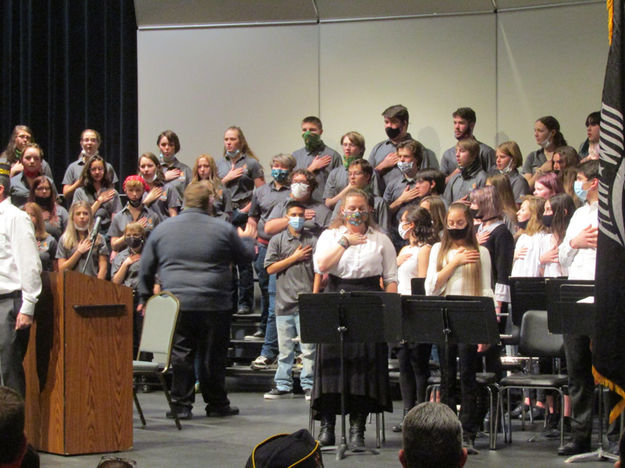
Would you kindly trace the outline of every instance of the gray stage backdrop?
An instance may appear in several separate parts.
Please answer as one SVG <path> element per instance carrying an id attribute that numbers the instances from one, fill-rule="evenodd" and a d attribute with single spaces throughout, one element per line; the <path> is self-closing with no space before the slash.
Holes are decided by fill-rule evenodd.
<path id="1" fill-rule="evenodd" d="M 471 106 L 477 111 L 476 137 L 490 145 L 512 138 L 519 143 L 524 155 L 537 148 L 533 136 L 533 123 L 539 116 L 550 114 L 556 116 L 569 143 L 577 147 L 585 138 L 584 119 L 589 112 L 599 109 L 608 48 L 605 3 L 600 3 L 489 14 L 305 25 L 194 29 L 138 30 L 139 118 L 139 152 L 156 151 L 156 134 L 168 128 L 177 132 L 181 140 L 180 159 L 191 165 L 199 154 L 221 155 L 223 132 L 229 125 L 239 125 L 267 170 L 272 155 L 302 147 L 299 124 L 304 115 L 319 115 L 324 123 L 323 140 L 338 151 L 340 135 L 353 129 L 365 135 L 367 151 L 385 137 L 380 112 L 389 105 L 403 103 L 411 113 L 410 133 L 439 156 L 454 143 L 450 113 L 458 106 Z"/>

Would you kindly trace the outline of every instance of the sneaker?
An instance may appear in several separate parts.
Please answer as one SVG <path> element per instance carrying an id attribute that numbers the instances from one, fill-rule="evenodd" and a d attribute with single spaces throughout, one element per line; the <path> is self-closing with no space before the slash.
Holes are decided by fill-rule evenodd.
<path id="1" fill-rule="evenodd" d="M 277 364 L 275 363 L 275 359 L 271 359 L 265 356 L 260 355 L 251 364 L 250 366 L 252 370 L 256 370 L 275 369 L 277 368 Z"/>
<path id="2" fill-rule="evenodd" d="M 241 305 L 238 307 L 237 314 L 242 315 L 247 315 L 252 313 L 253 312 L 251 308 L 249 306 L 245 305 Z"/>
<path id="3" fill-rule="evenodd" d="M 250 335 L 245 335 L 244 337 L 244 341 L 255 341 L 264 342 L 265 335 L 264 331 L 260 330 L 257 330 L 256 332 Z"/>
<path id="4" fill-rule="evenodd" d="M 274 387 L 268 392 L 264 394 L 264 399 L 272 400 L 293 398 L 293 392 L 291 391 L 284 390 L 280 390 Z"/>
<path id="5" fill-rule="evenodd" d="M 311 401 L 312 397 L 312 389 L 305 389 L 304 394 L 305 400 L 307 401 Z"/>
<path id="6" fill-rule="evenodd" d="M 301 355 L 297 355 L 294 361 L 293 368 L 300 371 L 303 369 L 303 364 L 302 360 Z"/>

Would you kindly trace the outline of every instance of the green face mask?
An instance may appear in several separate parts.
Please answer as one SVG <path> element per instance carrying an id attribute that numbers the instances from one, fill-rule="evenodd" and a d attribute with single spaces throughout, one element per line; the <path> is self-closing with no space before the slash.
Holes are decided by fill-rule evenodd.
<path id="1" fill-rule="evenodd" d="M 361 155 L 351 155 L 349 156 L 343 156 L 343 163 L 345 168 L 348 168 L 351 163 L 356 160 L 362 157 Z"/>
<path id="2" fill-rule="evenodd" d="M 307 131 L 301 134 L 305 144 L 306 150 L 311 152 L 322 148 L 324 145 L 319 134 L 314 133 Z"/>

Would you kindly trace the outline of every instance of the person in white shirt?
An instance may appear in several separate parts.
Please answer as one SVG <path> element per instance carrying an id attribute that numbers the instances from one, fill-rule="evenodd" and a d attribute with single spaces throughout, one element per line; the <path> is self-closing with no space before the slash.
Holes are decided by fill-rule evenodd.
<path id="1" fill-rule="evenodd" d="M 10 189 L 10 165 L 1 163 L 0 168 L 0 385 L 9 386 L 25 396 L 25 378 L 22 362 L 27 349 L 30 327 L 32 325 L 35 305 L 41 292 L 41 265 L 33 225 L 27 213 L 12 205 L 9 195 Z"/>
<path id="2" fill-rule="evenodd" d="M 545 199 L 536 196 L 526 195 L 517 214 L 517 221 L 520 229 L 517 234 L 521 233 L 517 240 L 514 253 L 514 261 L 511 274 L 512 277 L 538 277 L 542 276 L 542 266 L 540 261 L 541 247 L 544 238 L 549 235 L 542 223 L 542 215 L 544 211 Z"/>
<path id="3" fill-rule="evenodd" d="M 596 252 L 598 233 L 598 207 L 599 161 L 591 160 L 579 165 L 574 189 L 576 194 L 585 204 L 575 211 L 567 229 L 566 234 L 558 252 L 560 263 L 563 268 L 568 268 L 568 279 L 595 280 Z M 592 359 L 589 336 L 564 334 L 564 347 L 567 365 L 570 397 L 572 409 L 571 424 L 572 440 L 558 450 L 558 454 L 567 456 L 590 451 L 592 428 L 592 413 L 594 381 L 591 370 Z"/>
<path id="4" fill-rule="evenodd" d="M 464 295 L 493 297 L 491 282 L 491 259 L 487 249 L 479 245 L 473 230 L 473 219 L 468 206 L 461 202 L 456 202 L 451 204 L 446 216 L 446 224 L 441 242 L 434 244 L 431 252 L 425 284 L 426 295 Z M 460 360 L 461 402 L 460 418 L 463 428 L 463 438 L 469 454 L 475 454 L 474 441 L 482 421 L 479 400 L 485 396 L 477 385 L 475 373 L 480 361 L 478 353 L 487 350 L 487 346 L 459 344 L 450 348 L 449 359 L 445 363 L 445 356 L 440 356 L 442 377 L 441 394 L 441 401 L 455 410 L 456 355 Z"/>
<path id="5" fill-rule="evenodd" d="M 341 215 L 319 237 L 313 258 L 315 272 L 329 277 L 325 292 L 352 291 L 382 291 L 397 293 L 397 268 L 395 250 L 390 239 L 375 226 L 370 215 L 373 205 L 373 198 L 361 189 L 350 189 L 341 204 Z M 365 448 L 364 433 L 367 414 L 373 412 L 392 411 L 388 372 L 388 348 L 386 343 L 348 343 L 345 347 L 345 375 L 350 387 L 346 389 L 346 410 L 350 415 L 350 430 L 349 445 L 352 450 L 359 451 Z M 321 421 L 319 439 L 320 445 L 334 445 L 335 414 L 340 414 L 340 390 L 342 383 L 339 362 L 339 345 L 321 344 L 318 348 L 315 370 L 312 408 L 317 411 Z M 319 281 L 315 281 L 313 292 L 321 292 Z"/>
<path id="6" fill-rule="evenodd" d="M 438 241 L 438 236 L 434 229 L 432 218 L 428 210 L 416 205 L 410 205 L 403 213 L 398 227 L 399 235 L 403 240 L 408 240 L 409 244 L 402 248 L 397 258 L 398 272 L 398 292 L 403 295 L 412 295 L 411 283 L 413 278 L 425 278 L 429 262 L 429 257 L 432 245 Z M 421 403 L 425 401 L 425 394 L 429 372 L 429 360 L 432 344 L 402 342 L 397 352 L 400 374 L 400 388 L 402 396 L 404 417 L 416 403 Z M 401 432 L 403 423 L 392 427 L 393 432 Z"/>
<path id="7" fill-rule="evenodd" d="M 555 277 L 568 276 L 568 270 L 561 265 L 559 259 L 559 247 L 564 239 L 568 226 L 575 210 L 575 205 L 573 199 L 566 193 L 555 195 L 545 202 L 542 220 L 545 227 L 550 231 L 549 235 L 544 237 L 540 248 L 541 252 L 540 261 L 543 266 L 543 277 Z"/>

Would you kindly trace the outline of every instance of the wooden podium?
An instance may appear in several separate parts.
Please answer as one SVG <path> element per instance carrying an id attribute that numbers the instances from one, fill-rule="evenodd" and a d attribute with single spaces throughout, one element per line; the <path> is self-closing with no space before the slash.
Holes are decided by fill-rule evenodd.
<path id="1" fill-rule="evenodd" d="M 43 289 L 35 313 L 35 323 L 31 330 L 28 351 L 24 361 L 26 376 L 26 433 L 29 440 L 37 450 L 58 454 L 68 455 L 123 451 L 132 448 L 132 327 L 133 299 L 130 288 L 71 271 L 60 273 L 43 273 Z"/>

